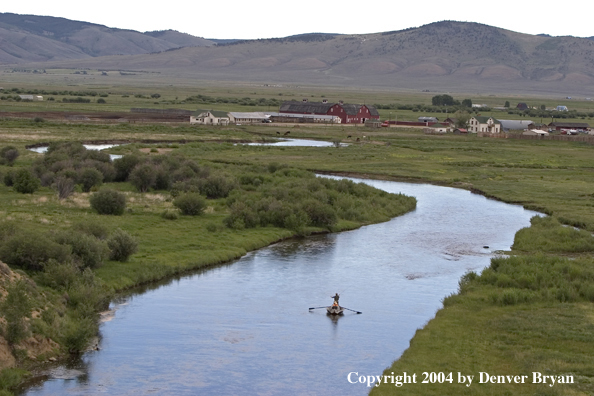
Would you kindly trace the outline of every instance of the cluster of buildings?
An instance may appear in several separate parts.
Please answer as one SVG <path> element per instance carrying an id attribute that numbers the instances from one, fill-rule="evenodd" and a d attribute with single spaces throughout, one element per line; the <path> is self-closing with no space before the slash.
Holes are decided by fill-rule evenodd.
<path id="1" fill-rule="evenodd" d="M 319 102 L 309 102 L 306 98 L 301 101 L 286 101 L 281 104 L 278 112 L 226 112 L 199 110 L 190 117 L 190 124 L 218 125 L 239 124 L 248 124 L 274 122 L 297 123 L 321 123 L 344 124 L 364 124 L 371 121 L 379 121 L 379 114 L 376 108 L 370 105 L 350 104 L 342 102 L 330 102 L 326 100 Z"/>
<path id="2" fill-rule="evenodd" d="M 513 131 L 523 131 L 523 134 L 530 135 L 538 135 L 545 136 L 554 131 L 560 132 L 562 134 L 569 134 L 588 133 L 592 132 L 588 123 L 581 123 L 556 121 L 548 124 L 542 124 L 536 123 L 530 120 L 503 120 L 485 116 L 472 116 L 468 122 L 468 128 L 456 128 L 457 120 L 454 118 L 448 118 L 441 123 L 434 117 L 419 117 L 419 122 L 424 122 L 425 126 L 424 131 L 431 134 L 452 132 L 457 133 L 497 133 Z"/>
<path id="3" fill-rule="evenodd" d="M 190 116 L 190 123 L 206 125 L 253 124 L 276 122 L 289 123 L 360 124 L 379 123 L 379 113 L 374 106 L 363 104 L 348 104 L 341 101 L 337 102 L 330 102 L 326 100 L 319 102 L 312 102 L 304 99 L 300 101 L 286 101 L 281 104 L 278 112 L 228 112 L 204 110 L 199 110 Z M 451 132 L 459 134 L 472 133 L 489 133 L 494 134 L 512 131 L 521 131 L 528 135 L 547 135 L 551 132 L 556 131 L 567 134 L 585 133 L 590 132 L 590 126 L 586 123 L 554 122 L 547 124 L 538 124 L 530 120 L 503 120 L 492 117 L 476 115 L 470 118 L 467 124 L 467 128 L 456 128 L 457 120 L 453 118 L 448 118 L 441 122 L 435 117 L 419 117 L 417 122 L 401 122 L 385 121 L 382 126 L 393 124 L 424 127 L 425 133 L 438 134 Z"/>

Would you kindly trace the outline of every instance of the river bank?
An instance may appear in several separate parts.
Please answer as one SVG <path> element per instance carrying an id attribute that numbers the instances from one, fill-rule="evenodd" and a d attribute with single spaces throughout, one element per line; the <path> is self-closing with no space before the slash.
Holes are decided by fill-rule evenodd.
<path id="1" fill-rule="evenodd" d="M 57 394 L 66 385 L 72 395 L 91 394 L 99 386 L 113 394 L 125 394 L 131 385 L 141 392 L 157 387 L 163 392 L 214 394 L 230 394 L 234 388 L 247 396 L 267 390 L 274 394 L 365 394 L 367 389 L 350 384 L 345 377 L 352 369 L 379 372 L 406 348 L 416 329 L 433 317 L 444 296 L 455 290 L 460 276 L 469 268 L 479 270 L 485 267 L 494 251 L 509 249 L 515 230 L 529 223 L 532 212 L 488 199 L 464 190 L 427 185 L 365 180 L 378 188 L 418 197 L 417 210 L 387 221 L 350 231 L 287 240 L 248 254 L 231 265 L 219 266 L 152 287 L 120 301 L 114 319 L 102 325 L 102 349 L 87 355 L 78 366 L 90 381 L 53 379 L 47 386 L 32 389 L 30 395 L 45 395 L 50 390 Z M 308 311 L 308 307 L 325 304 L 335 292 L 340 292 L 343 305 L 364 312 L 330 320 L 322 311 Z"/>
<path id="2" fill-rule="evenodd" d="M 234 223 L 229 227 L 225 222 L 229 214 L 226 197 L 210 200 L 206 213 L 198 217 L 176 215 L 172 219 L 162 213 L 172 213 L 172 201 L 163 194 L 133 193 L 128 183 L 112 183 L 111 187 L 124 191 L 129 203 L 126 214 L 119 216 L 97 216 L 88 207 L 89 193 L 76 193 L 65 200 L 58 200 L 49 188 L 42 189 L 29 196 L 20 196 L 6 186 L 1 187 L 2 197 L 8 205 L 14 205 L 14 200 L 19 199 L 19 206 L 12 209 L 6 223 L 2 223 L 2 244 L 19 243 L 29 228 L 46 243 L 55 243 L 43 236 L 43 232 L 59 235 L 70 230 L 73 223 L 83 225 L 83 229 L 100 230 L 102 235 L 111 229 L 121 228 L 135 235 L 140 242 L 140 253 L 126 262 L 111 260 L 99 265 L 89 275 L 93 287 L 83 292 L 98 300 L 103 298 L 96 294 L 117 293 L 134 287 L 225 262 L 244 256 L 248 252 L 293 237 L 354 229 L 367 224 L 385 221 L 414 209 L 414 199 L 401 196 L 391 196 L 364 186 L 328 181 L 318 181 L 312 173 L 276 166 L 255 170 L 251 167 L 248 174 L 241 166 L 226 166 L 228 180 L 235 177 L 248 186 L 245 193 L 237 192 L 235 197 L 252 197 L 254 205 L 263 206 L 258 200 L 257 187 L 263 183 L 296 199 L 286 201 L 294 205 L 303 203 L 303 209 L 296 213 L 300 216 L 291 229 L 269 226 L 258 227 L 260 219 L 254 224 Z M 21 350 L 18 367 L 35 368 L 35 362 L 65 358 L 67 352 L 79 352 L 85 349 L 84 340 L 90 338 L 93 326 L 88 319 L 98 315 L 85 307 L 85 327 L 80 329 L 66 321 L 52 319 L 64 310 L 68 313 L 75 294 L 81 294 L 58 276 L 60 271 L 72 269 L 58 265 L 56 274 L 49 276 L 43 270 L 45 261 L 39 263 L 33 258 L 35 266 L 22 273 L 41 283 L 38 288 L 32 280 L 30 289 L 17 292 L 25 296 L 42 296 L 40 288 L 51 286 L 45 291 L 51 300 L 51 306 L 44 302 L 45 297 L 34 297 L 33 306 L 40 307 L 36 317 L 31 317 L 31 310 L 23 305 L 23 311 L 9 321 L 23 322 L 21 334 L 11 342 L 12 352 Z M 62 326 L 69 326 L 77 333 L 68 346 L 56 344 L 51 352 L 29 359 L 24 355 L 28 350 L 26 345 L 16 343 L 26 337 L 30 330 L 34 336 L 41 330 L 41 335 L 50 339 L 69 339 Z M 278 216 L 271 221 L 278 221 L 291 214 L 292 208 L 287 205 L 281 207 L 274 198 L 267 198 L 263 205 L 277 205 L 264 213 Z M 327 200 L 326 193 L 337 202 L 335 209 L 324 203 L 315 204 L 314 196 Z M 374 209 L 361 200 L 361 196 L 370 199 L 377 205 Z M 342 201 L 347 211 L 350 205 L 359 209 L 338 213 Z M 1 253 L 11 260 L 10 249 L 6 248 Z M 313 196 L 303 195 L 310 188 L 317 193 Z M 88 302 L 83 299 L 76 303 L 78 307 Z M 94 309 L 100 309 L 104 304 L 98 301 Z M 9 376 L 17 372 L 9 370 L 3 374 Z M 311 220 L 307 211 L 318 218 Z M 236 181 L 235 185 L 238 190 L 242 184 Z M 12 386 L 0 381 L 4 388 Z M 54 291 L 50 284 L 58 284 Z M 317 208 L 327 208 L 325 213 Z M 204 174 L 207 168 L 201 164 Z M 102 225 L 94 224 L 100 219 Z M 293 195 L 302 194 L 302 199 Z M 60 294 L 66 296 L 61 301 Z"/>

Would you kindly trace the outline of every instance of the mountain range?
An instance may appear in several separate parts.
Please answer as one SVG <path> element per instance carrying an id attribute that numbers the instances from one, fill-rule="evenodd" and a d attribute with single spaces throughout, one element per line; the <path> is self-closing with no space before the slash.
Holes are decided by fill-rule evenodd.
<path id="1" fill-rule="evenodd" d="M 432 91 L 495 92 L 515 92 L 594 96 L 594 40 L 569 36 L 557 37 L 523 34 L 487 25 L 469 22 L 441 21 L 416 28 L 371 34 L 349 35 L 313 33 L 282 38 L 236 41 L 207 40 L 171 30 L 143 33 L 57 18 L 6 14 L 0 14 L 0 63 L 31 64 L 46 67 L 71 67 L 107 70 L 141 70 L 204 80 L 219 80 L 395 88 Z"/>

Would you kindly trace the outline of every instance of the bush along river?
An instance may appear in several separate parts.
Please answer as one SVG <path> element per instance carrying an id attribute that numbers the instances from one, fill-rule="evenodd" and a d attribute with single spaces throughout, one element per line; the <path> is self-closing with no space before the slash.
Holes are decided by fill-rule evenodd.
<path id="1" fill-rule="evenodd" d="M 459 278 L 469 270 L 479 271 L 486 267 L 497 250 L 508 250 L 518 229 L 529 225 L 536 212 L 485 198 L 465 190 L 428 185 L 354 179 L 390 192 L 398 192 L 418 198 L 417 210 L 387 222 L 346 232 L 285 241 L 251 253 L 230 264 L 202 271 L 126 297 L 112 304 L 113 312 L 102 324 L 98 351 L 89 352 L 68 364 L 48 370 L 46 380 L 24 391 L 24 395 L 130 395 L 134 394 L 183 395 L 365 395 L 369 390 L 365 384 L 349 383 L 349 373 L 356 372 L 360 375 L 380 375 L 407 347 L 416 330 L 424 326 L 442 305 L 442 298 L 457 291 Z M 322 309 L 309 311 L 309 307 L 328 306 L 338 291 L 341 305 L 363 313 L 346 311 L 343 317 L 331 318 Z"/>

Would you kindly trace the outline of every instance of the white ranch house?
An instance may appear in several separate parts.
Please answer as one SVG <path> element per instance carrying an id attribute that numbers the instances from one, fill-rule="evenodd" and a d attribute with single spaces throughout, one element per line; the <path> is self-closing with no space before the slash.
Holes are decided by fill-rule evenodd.
<path id="1" fill-rule="evenodd" d="M 468 127 L 469 132 L 476 133 L 480 132 L 493 133 L 500 133 L 502 130 L 501 126 L 501 122 L 496 119 L 492 117 L 478 116 L 474 116 L 469 120 Z"/>
<path id="2" fill-rule="evenodd" d="M 190 124 L 211 125 L 229 125 L 230 119 L 227 114 L 227 113 L 219 111 L 211 111 L 197 110 L 190 118 Z"/>

